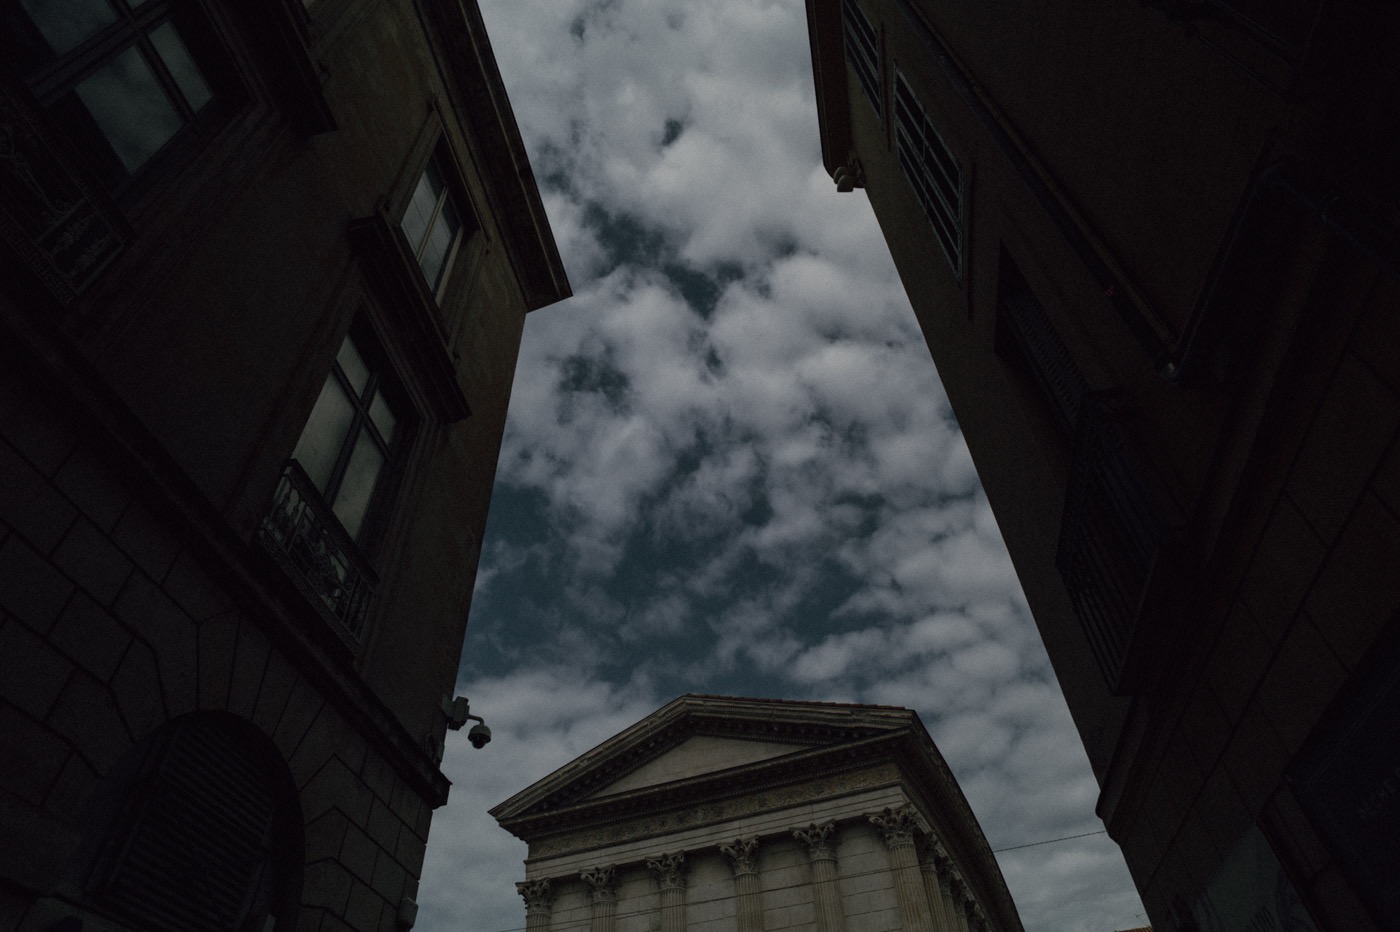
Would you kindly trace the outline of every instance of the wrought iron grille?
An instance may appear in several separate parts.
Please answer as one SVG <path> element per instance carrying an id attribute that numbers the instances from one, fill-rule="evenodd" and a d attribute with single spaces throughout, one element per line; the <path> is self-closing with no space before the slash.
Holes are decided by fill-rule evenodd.
<path id="1" fill-rule="evenodd" d="M 262 544 L 308 599 L 342 637 L 352 644 L 357 644 L 362 636 L 369 601 L 377 579 L 342 526 L 302 468 L 295 460 L 290 460 L 279 483 L 272 507 L 262 523 L 259 534 Z"/>
<path id="2" fill-rule="evenodd" d="M 1112 419 L 1109 406 L 1102 395 L 1089 394 L 1081 400 L 1074 455 L 1062 521 L 1056 563 L 1103 674 L 1112 688 L 1121 692 L 1131 647 L 1144 611 L 1147 591 L 1169 535 L 1169 526 Z"/>

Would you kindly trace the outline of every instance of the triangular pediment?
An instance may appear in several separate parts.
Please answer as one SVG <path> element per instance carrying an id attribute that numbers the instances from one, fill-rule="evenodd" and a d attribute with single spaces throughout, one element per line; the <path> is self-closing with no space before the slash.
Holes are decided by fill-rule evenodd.
<path id="1" fill-rule="evenodd" d="M 580 804 L 641 792 L 712 775 L 743 773 L 745 768 L 760 768 L 779 758 L 836 747 L 907 728 L 916 720 L 910 711 L 893 707 L 687 695 L 676 700 L 504 802 L 490 811 L 503 824 Z"/>
<path id="2" fill-rule="evenodd" d="M 683 740 L 674 747 L 617 780 L 589 794 L 584 798 L 594 798 L 663 784 L 771 759 L 818 745 L 814 743 L 784 742 L 710 735 L 694 735 Z"/>

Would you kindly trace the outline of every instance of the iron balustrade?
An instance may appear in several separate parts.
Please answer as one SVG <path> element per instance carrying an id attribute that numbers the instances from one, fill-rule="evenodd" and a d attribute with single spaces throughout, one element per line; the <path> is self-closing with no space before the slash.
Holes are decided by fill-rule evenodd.
<path id="1" fill-rule="evenodd" d="M 289 460 L 279 483 L 271 509 L 263 521 L 258 535 L 262 545 L 336 632 L 351 645 L 358 644 L 363 634 L 368 606 L 377 578 L 301 466 L 294 460 Z"/>
<path id="2" fill-rule="evenodd" d="M 1057 568 L 1068 589 L 1072 604 L 1106 680 L 1115 692 L 1129 691 L 1146 640 L 1141 626 L 1155 596 L 1149 594 L 1172 530 L 1113 420 L 1112 404 L 1104 393 L 1090 393 L 1081 400 L 1073 458 L 1056 557 Z"/>

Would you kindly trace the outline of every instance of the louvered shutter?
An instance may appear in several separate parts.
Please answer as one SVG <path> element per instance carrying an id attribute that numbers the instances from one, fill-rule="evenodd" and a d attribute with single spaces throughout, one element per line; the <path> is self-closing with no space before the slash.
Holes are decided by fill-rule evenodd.
<path id="1" fill-rule="evenodd" d="M 227 730 L 205 723 L 178 726 L 153 773 L 143 809 L 130 827 L 123 849 L 96 899 L 102 907 L 153 932 L 223 932 L 242 928 L 253 910 L 265 910 L 264 875 L 271 869 L 275 804 L 272 782 L 263 763 Z"/>

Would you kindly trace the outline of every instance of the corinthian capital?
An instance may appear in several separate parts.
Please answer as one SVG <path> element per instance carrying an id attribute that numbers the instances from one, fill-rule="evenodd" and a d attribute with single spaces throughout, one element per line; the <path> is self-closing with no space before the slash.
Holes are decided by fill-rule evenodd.
<path id="1" fill-rule="evenodd" d="M 821 825 L 811 824 L 805 829 L 798 829 L 793 832 L 793 836 L 807 846 L 809 857 L 814 860 L 835 858 L 836 826 L 834 821 Z"/>
<path id="2" fill-rule="evenodd" d="M 552 904 L 553 896 L 552 885 L 549 878 L 539 880 L 516 882 L 517 891 L 525 901 L 528 910 L 548 910 Z"/>
<path id="3" fill-rule="evenodd" d="M 886 808 L 877 814 L 869 815 L 869 821 L 880 829 L 887 847 L 913 844 L 915 834 L 920 828 L 918 816 L 913 807 L 905 806 L 898 809 Z"/>
<path id="4" fill-rule="evenodd" d="M 616 868 L 610 865 L 593 868 L 581 873 L 581 879 L 590 886 L 593 903 L 616 901 L 617 895 Z"/>
<path id="5" fill-rule="evenodd" d="M 731 843 L 719 845 L 720 850 L 730 862 L 735 875 L 757 873 L 757 859 L 758 841 L 756 837 L 748 839 L 737 839 Z"/>
<path id="6" fill-rule="evenodd" d="M 683 852 L 672 854 L 663 854 L 646 860 L 646 865 L 656 876 L 661 889 L 676 888 L 683 888 L 685 884 L 685 856 Z"/>

